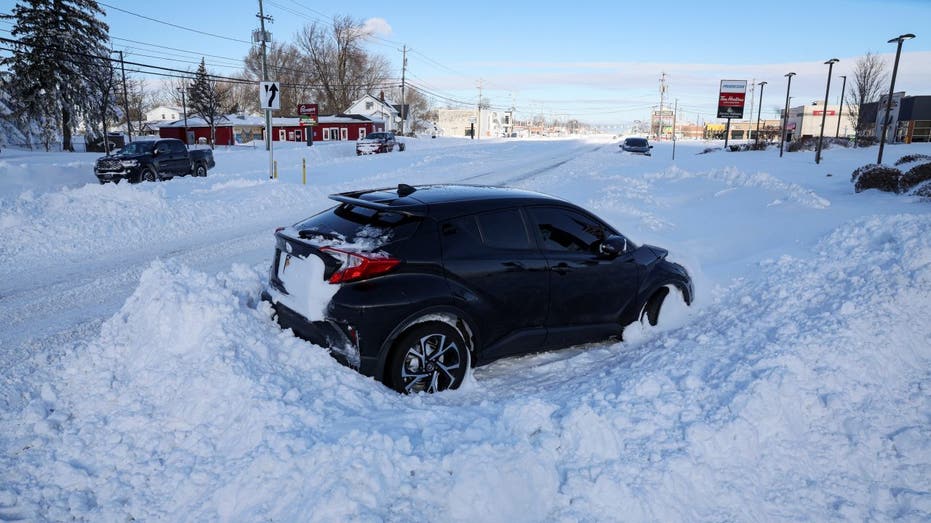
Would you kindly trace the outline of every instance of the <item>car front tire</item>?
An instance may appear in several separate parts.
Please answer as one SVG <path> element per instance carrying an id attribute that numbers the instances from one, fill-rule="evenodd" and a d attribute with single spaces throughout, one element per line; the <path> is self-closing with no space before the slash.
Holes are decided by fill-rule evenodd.
<path id="1" fill-rule="evenodd" d="M 207 167 L 202 163 L 197 163 L 194 168 L 193 173 L 195 177 L 206 177 L 207 173 Z"/>
<path id="2" fill-rule="evenodd" d="M 459 331 L 447 323 L 436 321 L 415 324 L 399 339 L 391 356 L 386 370 L 387 384 L 396 391 L 407 394 L 421 392 L 431 393 L 458 388 L 462 383 L 470 365 L 470 356 L 468 347 Z"/>
<path id="3" fill-rule="evenodd" d="M 140 175 L 140 181 L 144 181 L 155 182 L 159 180 L 157 172 L 151 167 L 146 167 L 148 168 L 143 169 Z"/>

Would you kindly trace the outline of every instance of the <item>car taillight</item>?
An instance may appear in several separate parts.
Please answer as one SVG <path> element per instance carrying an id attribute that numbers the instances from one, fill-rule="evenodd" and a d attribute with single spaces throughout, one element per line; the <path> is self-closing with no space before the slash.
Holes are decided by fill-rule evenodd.
<path id="1" fill-rule="evenodd" d="M 278 227 L 275 229 L 275 233 L 277 233 L 285 229 L 285 227 Z"/>
<path id="2" fill-rule="evenodd" d="M 356 281 L 383 274 L 391 270 L 399 264 L 400 260 L 384 256 L 374 256 L 367 253 L 349 252 L 329 247 L 324 247 L 320 250 L 329 254 L 341 262 L 340 268 L 329 279 L 329 283 L 334 284 Z"/>

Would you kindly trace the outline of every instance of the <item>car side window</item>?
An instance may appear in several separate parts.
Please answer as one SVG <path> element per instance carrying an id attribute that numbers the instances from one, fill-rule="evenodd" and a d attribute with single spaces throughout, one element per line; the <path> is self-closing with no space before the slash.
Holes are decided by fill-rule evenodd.
<path id="1" fill-rule="evenodd" d="M 169 142 L 170 150 L 173 154 L 184 153 L 185 151 L 185 147 L 183 143 L 179 142 Z"/>
<path id="2" fill-rule="evenodd" d="M 447 221 L 441 227 L 443 238 L 444 252 L 451 255 L 467 255 L 475 253 L 486 248 L 497 249 L 529 249 L 533 248 L 523 216 L 519 210 L 512 209 L 462 217 Z"/>
<path id="3" fill-rule="evenodd" d="M 531 245 L 523 217 L 520 211 L 515 209 L 498 211 L 480 214 L 476 216 L 484 245 L 491 248 L 502 249 L 528 249 Z"/>
<path id="4" fill-rule="evenodd" d="M 457 258 L 467 257 L 477 252 L 482 250 L 482 239 L 474 216 L 467 216 L 449 220 L 441 225 L 441 232 L 444 255 Z"/>
<path id="5" fill-rule="evenodd" d="M 603 225 L 586 216 L 572 210 L 553 207 L 539 207 L 529 209 L 536 223 L 544 249 L 550 251 L 595 252 L 601 240 L 610 234 Z"/>

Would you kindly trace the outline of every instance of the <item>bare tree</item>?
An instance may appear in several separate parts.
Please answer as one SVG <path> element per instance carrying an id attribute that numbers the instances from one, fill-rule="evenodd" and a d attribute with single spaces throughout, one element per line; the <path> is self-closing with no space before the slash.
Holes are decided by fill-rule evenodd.
<path id="1" fill-rule="evenodd" d="M 128 119 L 135 135 L 141 131 L 145 116 L 146 104 L 146 93 L 144 87 L 144 80 L 127 76 L 126 83 L 126 104 L 129 112 Z M 120 86 L 120 100 L 123 100 L 122 86 Z"/>
<path id="2" fill-rule="evenodd" d="M 362 24 L 347 16 L 334 18 L 330 27 L 315 22 L 305 27 L 298 36 L 298 45 L 312 67 L 312 79 L 317 100 L 321 107 L 321 112 L 339 113 L 347 109 L 351 103 L 363 95 L 374 91 L 385 84 L 389 77 L 389 68 L 386 58 L 370 54 L 362 47 L 369 34 Z"/>
<path id="3" fill-rule="evenodd" d="M 883 85 L 886 81 L 886 65 L 884 61 L 879 55 L 869 52 L 864 56 L 859 58 L 855 64 L 850 87 L 845 95 L 845 103 L 849 120 L 856 130 L 856 142 L 860 141 L 863 137 L 869 134 L 869 125 L 862 121 L 862 106 L 878 100 Z"/>
<path id="4" fill-rule="evenodd" d="M 122 111 L 118 108 L 118 102 L 115 71 L 112 63 L 106 59 L 93 59 L 84 64 L 84 73 L 87 77 L 88 84 L 91 88 L 84 102 L 88 108 L 88 113 L 84 123 L 87 127 L 85 137 L 85 147 L 90 146 L 100 138 L 105 152 L 110 153 L 109 129 L 116 124 Z M 100 130 L 96 129 L 98 125 L 102 126 Z"/>

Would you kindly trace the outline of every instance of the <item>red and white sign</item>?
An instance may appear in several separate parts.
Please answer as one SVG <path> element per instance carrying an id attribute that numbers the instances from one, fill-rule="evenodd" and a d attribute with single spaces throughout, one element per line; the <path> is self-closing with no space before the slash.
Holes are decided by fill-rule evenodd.
<path id="1" fill-rule="evenodd" d="M 717 118 L 742 118 L 745 103 L 747 82 L 746 80 L 722 80 L 720 84 L 719 100 Z"/>
<path id="2" fill-rule="evenodd" d="M 302 121 L 303 126 L 305 121 L 310 125 L 315 125 L 318 121 L 318 104 L 314 104 L 307 103 L 305 104 L 299 104 L 297 112 Z"/>
<path id="3" fill-rule="evenodd" d="M 819 116 L 824 115 L 825 111 L 823 110 L 814 110 L 813 113 L 814 116 Z M 834 110 L 827 110 L 826 113 L 827 116 L 834 116 L 836 115 L 836 111 Z"/>

